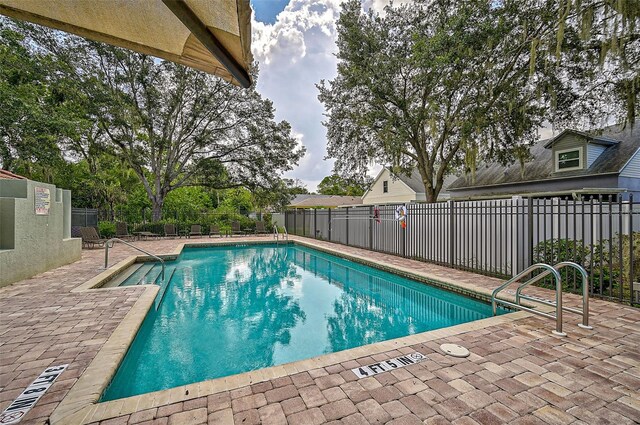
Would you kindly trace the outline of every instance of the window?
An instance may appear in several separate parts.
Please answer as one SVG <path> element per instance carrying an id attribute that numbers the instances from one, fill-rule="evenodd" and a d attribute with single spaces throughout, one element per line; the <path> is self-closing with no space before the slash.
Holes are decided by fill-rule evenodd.
<path id="1" fill-rule="evenodd" d="M 383 193 L 388 193 L 388 181 L 383 181 Z"/>
<path id="2" fill-rule="evenodd" d="M 556 171 L 562 171 L 578 169 L 582 169 L 582 160 L 581 149 L 580 148 L 576 149 L 572 149 L 568 150 L 558 151 L 556 153 L 557 162 Z"/>

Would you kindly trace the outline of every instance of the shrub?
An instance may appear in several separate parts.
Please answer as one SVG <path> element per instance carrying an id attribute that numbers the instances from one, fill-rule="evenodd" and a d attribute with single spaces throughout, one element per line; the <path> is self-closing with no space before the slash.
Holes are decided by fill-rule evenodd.
<path id="1" fill-rule="evenodd" d="M 628 296 L 630 289 L 631 282 L 640 280 L 640 232 L 633 232 L 634 250 L 631 256 L 629 235 L 616 235 L 610 240 L 605 240 L 600 243 L 582 246 L 582 241 L 575 241 L 575 248 L 572 240 L 555 239 L 542 241 L 534 249 L 534 259 L 538 262 L 542 262 L 553 265 L 563 261 L 573 261 L 583 266 L 589 275 L 591 290 L 595 293 L 617 296 L 622 289 L 624 298 Z M 567 267 L 560 272 L 563 282 L 563 289 L 577 291 L 581 290 L 580 276 Z M 546 287 L 552 287 L 551 279 L 546 279 L 539 284 Z M 630 276 L 631 268 L 631 257 L 633 257 L 634 277 Z M 622 245 L 622 252 L 619 250 Z"/>
<path id="2" fill-rule="evenodd" d="M 572 261 L 586 268 L 587 262 L 590 252 L 590 246 L 586 244 L 583 248 L 581 240 L 576 240 L 574 245 L 574 240 L 556 239 L 542 241 L 534 247 L 534 261 L 554 265 L 560 262 L 567 261 Z M 563 289 L 580 289 L 582 284 L 580 275 L 575 273 L 572 269 L 566 268 L 561 270 L 560 274 L 563 282 Z M 551 278 L 540 281 L 540 285 L 546 287 L 553 287 L 553 282 Z"/>
<path id="3" fill-rule="evenodd" d="M 105 221 L 102 221 L 98 222 L 98 232 L 102 238 L 110 238 L 114 236 L 115 236 L 116 230 L 116 226 L 114 222 Z"/>

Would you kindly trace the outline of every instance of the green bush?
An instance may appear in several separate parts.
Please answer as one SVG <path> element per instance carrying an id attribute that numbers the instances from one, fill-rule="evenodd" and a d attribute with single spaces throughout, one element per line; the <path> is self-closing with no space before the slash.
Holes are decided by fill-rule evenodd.
<path id="1" fill-rule="evenodd" d="M 634 277 L 630 276 L 631 263 L 630 240 L 629 235 L 617 235 L 612 238 L 610 243 L 606 240 L 601 243 L 582 246 L 582 241 L 576 241 L 559 239 L 547 240 L 539 243 L 534 249 L 534 261 L 554 265 L 563 261 L 573 261 L 583 266 L 589 275 L 591 290 L 595 293 L 617 296 L 622 289 L 624 298 L 629 296 L 631 282 L 640 280 L 640 232 L 635 232 L 633 236 L 634 246 L 633 258 L 634 266 Z M 581 291 L 581 277 L 570 268 L 566 268 L 561 271 L 563 283 L 563 289 L 571 291 Z M 551 287 L 553 283 L 550 278 L 540 282 L 540 286 Z M 622 252 L 619 250 L 622 244 Z"/>
<path id="2" fill-rule="evenodd" d="M 534 261 L 536 262 L 554 265 L 560 262 L 567 261 L 572 261 L 586 268 L 587 261 L 590 251 L 589 245 L 582 246 L 582 240 L 575 241 L 560 239 L 544 240 L 534 247 Z M 580 275 L 575 273 L 572 269 L 566 268 L 560 272 L 563 284 L 563 289 L 569 290 L 574 288 L 580 289 L 582 284 Z M 540 285 L 546 287 L 553 287 L 553 282 L 551 278 L 540 281 Z"/>
<path id="3" fill-rule="evenodd" d="M 102 238 L 110 238 L 114 236 L 115 236 L 116 230 L 116 226 L 114 222 L 105 221 L 102 221 L 98 222 L 98 232 Z"/>

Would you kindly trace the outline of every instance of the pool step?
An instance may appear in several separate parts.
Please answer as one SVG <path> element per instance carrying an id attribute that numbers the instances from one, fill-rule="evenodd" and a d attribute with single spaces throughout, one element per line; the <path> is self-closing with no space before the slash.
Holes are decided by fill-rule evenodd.
<path id="1" fill-rule="evenodd" d="M 167 289 L 169 286 L 177 268 L 176 267 L 172 267 L 166 271 L 165 278 L 165 282 L 159 282 L 160 288 L 155 300 L 155 308 L 157 311 L 161 304 Z"/>
<path id="2" fill-rule="evenodd" d="M 159 264 L 153 264 L 152 268 L 148 272 L 148 273 L 143 276 L 137 284 L 153 284 L 157 281 L 161 281 L 162 279 L 161 275 L 162 271 L 162 266 Z"/>
<path id="3" fill-rule="evenodd" d="M 144 264 L 140 263 L 136 263 L 131 266 L 121 273 L 103 285 L 102 288 L 116 287 L 120 285 L 137 271 Z"/>
<path id="4" fill-rule="evenodd" d="M 143 279 L 146 274 L 150 272 L 154 265 L 155 264 L 150 262 L 148 263 L 141 263 L 141 266 L 124 281 L 120 286 L 132 286 L 140 284 L 141 280 Z"/>

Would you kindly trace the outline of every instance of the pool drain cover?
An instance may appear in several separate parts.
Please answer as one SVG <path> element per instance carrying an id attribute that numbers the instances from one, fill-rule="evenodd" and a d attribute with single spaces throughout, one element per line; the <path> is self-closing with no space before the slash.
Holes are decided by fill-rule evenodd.
<path id="1" fill-rule="evenodd" d="M 444 353 L 456 357 L 461 358 L 468 357 L 470 354 L 469 350 L 459 345 L 455 344 L 443 344 L 439 347 Z"/>

